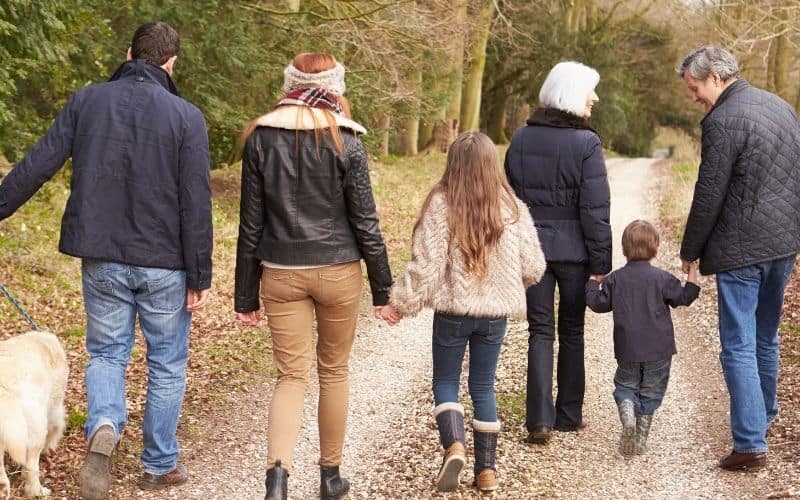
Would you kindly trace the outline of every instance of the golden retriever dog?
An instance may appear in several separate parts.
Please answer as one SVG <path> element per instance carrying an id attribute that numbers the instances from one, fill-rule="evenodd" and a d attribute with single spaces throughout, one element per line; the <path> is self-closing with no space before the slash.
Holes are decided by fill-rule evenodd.
<path id="1" fill-rule="evenodd" d="M 65 353 L 57 337 L 51 333 L 35 331 L 0 341 L 0 499 L 10 499 L 10 483 L 5 471 L 2 454 L 8 453 L 12 460 L 23 467 L 24 491 L 25 496 L 47 496 L 51 492 L 41 485 L 39 473 L 40 453 L 54 450 L 63 433 L 65 425 L 64 399 L 69 369 Z"/>

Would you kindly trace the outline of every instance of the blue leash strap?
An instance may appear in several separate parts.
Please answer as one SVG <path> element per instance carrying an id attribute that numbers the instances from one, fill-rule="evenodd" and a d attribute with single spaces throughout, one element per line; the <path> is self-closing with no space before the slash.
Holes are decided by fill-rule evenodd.
<path id="1" fill-rule="evenodd" d="M 0 284 L 0 290 L 10 301 L 21 314 L 30 325 L 32 329 L 36 331 L 40 330 L 36 322 L 32 318 L 12 295 L 4 285 Z"/>

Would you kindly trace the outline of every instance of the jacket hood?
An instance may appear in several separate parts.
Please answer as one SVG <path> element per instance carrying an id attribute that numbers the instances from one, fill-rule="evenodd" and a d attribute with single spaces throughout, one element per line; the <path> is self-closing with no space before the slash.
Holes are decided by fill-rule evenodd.
<path id="1" fill-rule="evenodd" d="M 271 112 L 259 117 L 256 121 L 257 126 L 263 126 L 291 130 L 313 130 L 316 128 L 328 128 L 328 124 L 323 110 L 307 106 L 291 105 L 284 105 L 277 108 Z M 356 122 L 338 114 L 333 113 L 338 126 L 349 129 L 358 134 L 366 134 L 367 130 L 363 126 Z M 304 108 L 310 112 L 298 113 L 299 108 Z"/>

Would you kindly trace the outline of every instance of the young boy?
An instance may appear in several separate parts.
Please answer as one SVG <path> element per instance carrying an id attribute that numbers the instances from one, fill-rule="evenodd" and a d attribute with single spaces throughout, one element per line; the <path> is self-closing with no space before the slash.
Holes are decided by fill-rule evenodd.
<path id="1" fill-rule="evenodd" d="M 660 406 L 667 387 L 672 355 L 677 353 L 669 307 L 689 306 L 699 295 L 697 263 L 692 263 L 685 286 L 675 276 L 650 264 L 657 254 L 659 243 L 659 234 L 648 221 L 636 220 L 626 227 L 622 236 L 623 253 L 629 262 L 624 267 L 611 273 L 603 280 L 590 279 L 586 286 L 587 305 L 596 313 L 613 311 L 614 327 L 614 348 L 618 366 L 614 379 L 615 386 L 614 397 L 617 404 L 622 427 L 619 449 L 623 456 L 646 453 L 646 443 L 654 411 Z"/>

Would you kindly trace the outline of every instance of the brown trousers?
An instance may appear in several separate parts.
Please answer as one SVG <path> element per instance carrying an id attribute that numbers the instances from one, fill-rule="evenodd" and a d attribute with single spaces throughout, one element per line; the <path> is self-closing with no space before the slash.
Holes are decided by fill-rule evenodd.
<path id="1" fill-rule="evenodd" d="M 304 398 L 308 385 L 313 338 L 313 318 L 316 313 L 318 338 L 316 352 L 320 388 L 318 407 L 318 417 L 320 448 L 320 465 L 337 467 L 341 463 L 348 409 L 349 386 L 348 379 L 348 361 L 353 341 L 362 288 L 361 261 L 356 261 L 305 270 L 288 270 L 265 268 L 262 275 L 261 292 L 273 344 L 273 362 L 277 370 L 277 379 L 269 411 L 268 444 L 268 468 L 272 468 L 276 460 L 281 460 L 282 466 L 291 471 L 293 452 L 301 426 Z"/>

